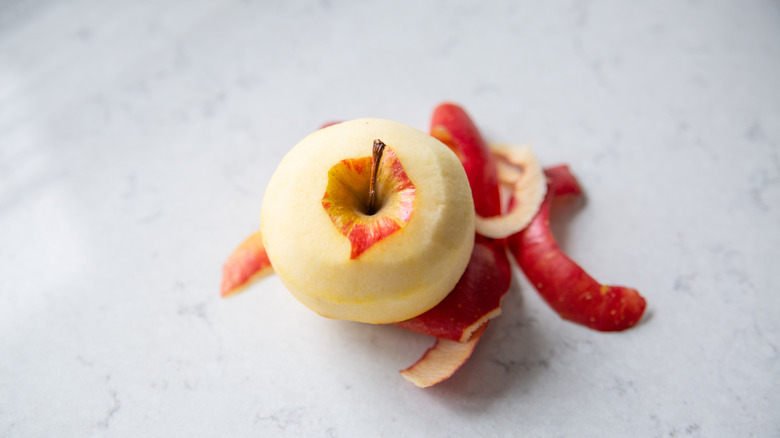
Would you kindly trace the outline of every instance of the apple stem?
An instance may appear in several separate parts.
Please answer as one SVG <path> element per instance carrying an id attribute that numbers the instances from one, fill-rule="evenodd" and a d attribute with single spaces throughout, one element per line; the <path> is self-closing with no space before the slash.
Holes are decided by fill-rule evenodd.
<path id="1" fill-rule="evenodd" d="M 380 162 L 384 149 L 386 145 L 379 139 L 375 139 L 373 144 L 372 165 L 372 171 L 369 188 L 369 197 L 367 209 L 367 214 L 372 215 L 375 213 L 376 183 Z"/>

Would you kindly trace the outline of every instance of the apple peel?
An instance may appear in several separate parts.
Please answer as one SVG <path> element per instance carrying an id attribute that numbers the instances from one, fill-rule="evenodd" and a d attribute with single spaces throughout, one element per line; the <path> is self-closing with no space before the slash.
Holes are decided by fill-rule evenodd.
<path id="1" fill-rule="evenodd" d="M 445 299 L 432 309 L 412 319 L 394 324 L 408 330 L 453 341 L 462 342 L 468 341 L 476 330 L 488 321 L 501 313 L 501 301 L 508 291 L 511 283 L 511 266 L 502 241 L 493 240 L 477 235 L 472 255 L 466 270 L 453 290 Z"/>
<path id="2" fill-rule="evenodd" d="M 273 269 L 264 246 L 261 233 L 257 231 L 244 240 L 231 254 L 223 266 L 223 274 L 221 286 L 221 297 L 231 296 L 243 291 L 246 287 L 258 280 L 263 278 L 273 273 Z"/>
<path id="3" fill-rule="evenodd" d="M 423 356 L 416 363 L 399 372 L 404 378 L 419 388 L 424 388 L 432 386 L 449 378 L 465 363 L 472 354 L 479 340 L 487 327 L 487 323 L 484 323 L 475 331 L 465 343 L 443 338 L 437 338 L 435 344 L 425 352 Z"/>
<path id="4" fill-rule="evenodd" d="M 451 149 L 459 159 L 466 172 L 473 195 L 476 215 L 487 216 L 501 215 L 501 200 L 498 188 L 498 177 L 496 169 L 496 159 L 474 122 L 466 112 L 460 106 L 450 103 L 442 103 L 435 108 L 430 122 L 430 135 L 436 138 Z"/>
<path id="5" fill-rule="evenodd" d="M 511 196 L 515 201 L 510 207 L 508 212 L 502 215 L 486 217 L 477 215 L 475 219 L 475 226 L 477 233 L 490 238 L 501 239 L 511 236 L 526 227 L 539 209 L 545 196 L 547 187 L 545 175 L 532 150 L 529 146 L 510 146 L 500 145 L 491 148 L 496 160 L 499 182 L 510 191 Z"/>
<path id="6" fill-rule="evenodd" d="M 603 285 L 598 282 L 559 248 L 550 229 L 549 222 L 550 208 L 554 197 L 566 194 L 581 194 L 581 188 L 566 166 L 557 166 L 546 171 L 549 183 L 548 192 L 539 211 L 528 227 L 508 239 L 507 243 L 510 251 L 530 282 L 555 312 L 564 319 L 600 331 L 621 331 L 633 327 L 642 318 L 647 302 L 636 290 L 628 287 Z"/>

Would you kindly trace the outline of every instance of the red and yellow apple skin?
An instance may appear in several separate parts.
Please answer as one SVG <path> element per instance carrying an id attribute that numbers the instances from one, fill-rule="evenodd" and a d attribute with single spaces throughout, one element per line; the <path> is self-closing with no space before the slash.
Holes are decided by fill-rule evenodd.
<path id="1" fill-rule="evenodd" d="M 226 297 L 240 292 L 251 283 L 267 276 L 273 273 L 273 269 L 262 241 L 261 233 L 258 231 L 247 238 L 234 250 L 225 263 L 223 267 L 223 275 L 221 287 L 221 296 Z"/>
<path id="2" fill-rule="evenodd" d="M 368 215 L 364 210 L 368 203 L 368 197 L 373 161 L 370 157 L 343 160 L 331 168 L 328 175 L 328 184 L 322 200 L 322 205 L 334 224 L 351 243 L 350 259 L 355 259 L 374 244 L 404 227 L 411 220 L 416 191 L 414 185 L 406 173 L 392 148 L 386 146 L 379 165 L 377 186 L 381 191 L 378 196 L 383 202 L 383 215 Z"/>
<path id="3" fill-rule="evenodd" d="M 450 147 L 459 157 L 468 176 L 472 192 L 484 194 L 475 198 L 476 217 L 475 224 L 477 232 L 487 237 L 503 239 L 518 232 L 526 226 L 540 206 L 545 194 L 546 184 L 542 169 L 529 147 L 502 147 L 490 148 L 477 127 L 465 110 L 456 104 L 444 103 L 435 108 L 431 122 L 431 134 Z M 510 190 L 519 202 L 502 215 L 500 191 L 493 189 L 501 183 Z M 512 172 L 500 172 L 509 167 Z"/>
<path id="4" fill-rule="evenodd" d="M 451 103 L 442 103 L 435 108 L 431 120 L 430 129 L 431 135 L 437 138 L 453 150 L 459 158 L 466 172 L 472 191 L 475 195 L 475 204 L 476 214 L 485 217 L 501 215 L 501 200 L 498 188 L 498 177 L 496 167 L 496 160 L 487 143 L 483 138 L 479 130 L 469 115 L 458 105 Z"/>
<path id="5" fill-rule="evenodd" d="M 527 228 L 507 239 L 508 247 L 529 281 L 550 306 L 554 310 L 564 319 L 601 331 L 621 331 L 631 328 L 639 322 L 645 310 L 647 303 L 637 290 L 629 287 L 605 285 L 598 282 L 561 250 L 556 242 L 549 226 L 551 205 L 554 197 L 568 194 L 580 195 L 582 191 L 574 176 L 570 173 L 567 166 L 556 166 L 546 170 L 549 185 L 547 194 L 538 212 Z"/>
<path id="6" fill-rule="evenodd" d="M 443 338 L 437 338 L 435 344 L 425 352 L 421 359 L 408 368 L 401 371 L 401 375 L 416 386 L 422 388 L 426 388 L 442 382 L 450 377 L 469 359 L 488 324 L 483 324 L 471 335 L 469 340 L 462 342 L 455 341 Z"/>
<path id="7" fill-rule="evenodd" d="M 391 323 L 410 319 L 427 311 L 442 301 L 455 286 L 469 262 L 474 243 L 474 203 L 466 174 L 454 152 L 428 134 L 400 123 L 377 119 L 361 119 L 339 123 L 319 130 L 306 137 L 285 156 L 269 182 L 261 210 L 261 227 L 263 242 L 274 270 L 291 293 L 309 308 L 326 317 L 372 323 Z M 376 138 L 385 143 L 387 156 L 382 159 L 377 184 L 378 211 L 371 216 L 362 211 L 367 164 Z"/>

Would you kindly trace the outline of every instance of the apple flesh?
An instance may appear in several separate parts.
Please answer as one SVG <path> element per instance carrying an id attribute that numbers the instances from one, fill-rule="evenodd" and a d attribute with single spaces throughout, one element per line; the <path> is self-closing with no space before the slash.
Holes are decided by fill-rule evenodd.
<path id="1" fill-rule="evenodd" d="M 274 270 L 291 293 L 306 306 L 325 317 L 373 323 L 392 323 L 409 319 L 426 312 L 444 299 L 457 283 L 469 262 L 474 243 L 474 206 L 467 176 L 459 160 L 449 148 L 426 133 L 400 123 L 378 119 L 360 119 L 340 123 L 316 131 L 302 140 L 283 159 L 268 184 L 261 213 L 261 228 L 263 243 Z M 377 178 L 376 212 L 369 212 L 366 204 L 368 173 L 372 144 L 377 138 L 386 144 L 385 157 L 380 160 Z"/>

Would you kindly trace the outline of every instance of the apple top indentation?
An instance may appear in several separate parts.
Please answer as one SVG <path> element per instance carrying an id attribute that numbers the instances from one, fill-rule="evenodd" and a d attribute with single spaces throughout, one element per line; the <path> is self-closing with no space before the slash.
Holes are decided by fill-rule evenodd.
<path id="1" fill-rule="evenodd" d="M 356 259 L 365 251 L 405 226 L 411 219 L 416 191 L 415 186 L 406 173 L 396 154 L 390 146 L 384 146 L 377 155 L 375 147 L 374 157 L 379 157 L 377 161 L 369 157 L 364 157 L 341 160 L 328 171 L 328 184 L 322 200 L 322 206 L 337 229 L 350 241 L 351 247 L 350 259 Z M 371 203 L 372 183 L 374 179 L 375 197 L 372 208 Z"/>

